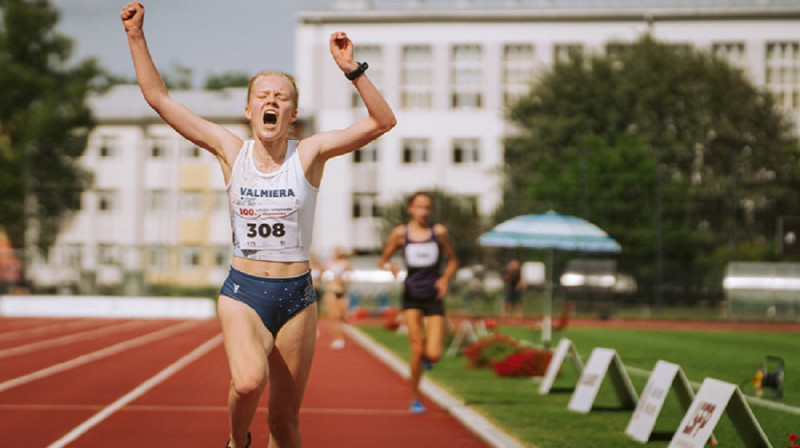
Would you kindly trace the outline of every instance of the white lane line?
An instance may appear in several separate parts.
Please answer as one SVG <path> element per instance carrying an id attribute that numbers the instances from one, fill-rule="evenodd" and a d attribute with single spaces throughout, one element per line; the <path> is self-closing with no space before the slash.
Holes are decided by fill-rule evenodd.
<path id="1" fill-rule="evenodd" d="M 49 445 L 48 448 L 60 448 L 65 446 L 78 438 L 92 428 L 129 403 L 142 396 L 148 391 L 179 371 L 183 368 L 214 348 L 222 343 L 222 335 L 220 334 L 207 341 L 139 386 L 113 403 L 109 405 L 89 419 L 75 428 L 60 439 Z"/>
<path id="2" fill-rule="evenodd" d="M 793 414 L 800 415 L 800 408 L 771 401 L 762 398 L 745 395 L 746 400 L 752 405 L 757 405 L 775 410 Z"/>
<path id="3" fill-rule="evenodd" d="M 42 404 L 0 404 L 0 410 L 7 411 L 76 411 L 97 410 L 102 407 L 98 405 L 78 405 L 70 404 L 64 405 Z"/>
<path id="4" fill-rule="evenodd" d="M 120 343 L 114 345 L 46 368 L 35 372 L 0 383 L 0 393 L 12 388 L 55 374 L 125 351 L 166 337 L 178 332 L 183 331 L 194 326 L 199 325 L 200 321 L 188 321 Z"/>
<path id="5" fill-rule="evenodd" d="M 99 336 L 124 330 L 130 327 L 138 327 L 146 325 L 144 321 L 131 321 L 126 323 L 108 326 L 63 336 L 51 339 L 39 341 L 10 348 L 0 350 L 0 359 L 8 357 L 68 344 L 79 341 L 93 338 Z"/>
<path id="6" fill-rule="evenodd" d="M 17 329 L 0 333 L 0 341 L 11 340 L 16 339 L 33 337 L 37 334 L 63 330 L 91 326 L 96 327 L 97 323 L 97 319 L 81 319 L 76 321 L 49 323 L 47 325 L 43 325 L 25 328 Z"/>

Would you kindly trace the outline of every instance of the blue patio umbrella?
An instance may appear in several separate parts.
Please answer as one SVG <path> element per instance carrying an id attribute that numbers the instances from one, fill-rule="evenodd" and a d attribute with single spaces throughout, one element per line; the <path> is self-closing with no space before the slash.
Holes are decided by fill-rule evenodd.
<path id="1" fill-rule="evenodd" d="M 598 252 L 615 253 L 621 252 L 621 246 L 604 231 L 595 225 L 581 218 L 559 214 L 552 210 L 545 213 L 519 216 L 503 222 L 479 237 L 478 242 L 481 246 L 494 247 L 543 249 L 548 251 L 546 290 L 542 328 L 542 338 L 545 346 L 549 346 L 551 335 L 551 316 L 553 277 L 553 257 L 554 251 Z"/>

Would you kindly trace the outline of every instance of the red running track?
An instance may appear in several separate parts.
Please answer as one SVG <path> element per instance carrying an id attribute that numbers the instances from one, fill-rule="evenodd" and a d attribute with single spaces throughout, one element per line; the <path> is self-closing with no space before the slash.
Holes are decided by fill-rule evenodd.
<path id="1" fill-rule="evenodd" d="M 0 318 L 0 446 L 6 448 L 67 447 L 200 447 L 223 448 L 227 439 L 227 387 L 229 378 L 217 320 L 159 320 Z M 322 321 L 311 378 L 301 414 L 301 430 L 304 447 L 348 448 L 399 447 L 488 447 L 486 443 L 433 402 L 425 401 L 428 412 L 422 416 L 408 413 L 409 393 L 406 381 L 351 340 L 343 350 L 331 351 L 327 323 Z M 267 446 L 266 407 L 261 407 L 253 427 L 253 448 Z"/>

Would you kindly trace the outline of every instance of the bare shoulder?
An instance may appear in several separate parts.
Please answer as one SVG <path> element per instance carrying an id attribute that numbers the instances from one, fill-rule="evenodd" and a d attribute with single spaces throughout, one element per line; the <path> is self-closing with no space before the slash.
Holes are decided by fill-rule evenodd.
<path id="1" fill-rule="evenodd" d="M 302 167 L 307 179 L 312 186 L 319 188 L 321 183 L 323 171 L 326 162 L 319 157 L 320 149 L 320 144 L 316 134 L 309 137 L 305 138 L 299 140 L 296 147 L 296 151 Z"/>
<path id="2" fill-rule="evenodd" d="M 436 223 L 438 224 L 434 224 L 433 229 L 434 233 L 439 237 L 448 237 L 449 233 L 447 227 L 442 224 Z"/>
<path id="3" fill-rule="evenodd" d="M 391 230 L 390 237 L 394 240 L 401 240 L 404 238 L 405 230 L 405 225 L 398 225 Z"/>
<path id="4" fill-rule="evenodd" d="M 319 132 L 301 139 L 298 139 L 297 150 L 302 157 L 306 157 L 310 159 L 316 158 L 320 152 L 321 149 L 324 145 L 326 132 Z"/>

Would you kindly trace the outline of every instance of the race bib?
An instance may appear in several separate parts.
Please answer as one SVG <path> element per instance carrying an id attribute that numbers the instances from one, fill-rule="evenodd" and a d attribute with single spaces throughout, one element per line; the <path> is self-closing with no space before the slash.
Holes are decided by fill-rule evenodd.
<path id="1" fill-rule="evenodd" d="M 272 199 L 251 205 L 237 207 L 235 211 L 238 219 L 233 220 L 236 224 L 236 234 L 239 239 L 241 250 L 278 250 L 288 248 L 294 248 L 299 246 L 298 220 L 298 200 L 294 198 L 270 198 Z"/>
<path id="2" fill-rule="evenodd" d="M 439 257 L 439 249 L 438 245 L 434 240 L 426 243 L 414 243 L 406 245 L 405 251 L 405 255 L 407 266 L 412 268 L 421 267 L 427 267 L 435 265 L 438 261 Z"/>

